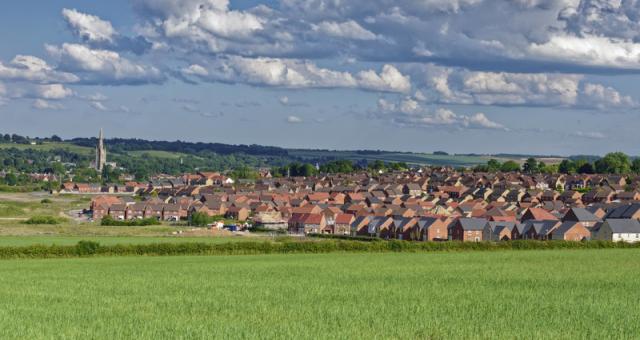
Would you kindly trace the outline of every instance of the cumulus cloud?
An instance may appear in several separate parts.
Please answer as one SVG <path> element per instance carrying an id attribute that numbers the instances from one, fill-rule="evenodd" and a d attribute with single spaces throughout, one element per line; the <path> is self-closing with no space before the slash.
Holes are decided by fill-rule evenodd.
<path id="1" fill-rule="evenodd" d="M 64 108 L 61 104 L 52 102 L 42 99 L 37 99 L 33 102 L 32 107 L 39 110 L 60 110 Z"/>
<path id="2" fill-rule="evenodd" d="M 49 53 L 59 61 L 60 68 L 77 74 L 82 77 L 82 81 L 86 83 L 117 84 L 127 84 L 132 85 L 150 83 L 159 83 L 165 81 L 165 77 L 156 67 L 134 62 L 122 56 L 118 53 L 114 51 L 92 49 L 83 45 L 66 43 L 61 46 L 47 45 L 46 48 Z"/>
<path id="3" fill-rule="evenodd" d="M 420 75 L 421 83 L 424 87 L 415 95 L 422 101 L 447 104 L 490 105 L 513 106 L 551 106 L 594 109 L 617 108 L 633 108 L 638 105 L 631 97 L 623 95 L 613 88 L 585 82 L 583 75 L 571 74 L 521 73 L 469 71 L 465 69 L 440 67 L 433 65 L 421 65 L 416 72 Z"/>
<path id="4" fill-rule="evenodd" d="M 393 65 L 384 65 L 380 74 L 373 70 L 365 70 L 354 75 L 349 72 L 333 70 L 319 67 L 315 63 L 304 60 L 268 58 L 245 58 L 237 56 L 232 56 L 225 59 L 219 59 L 207 66 L 194 64 L 181 70 L 181 74 L 188 79 L 195 76 L 199 80 L 216 82 L 243 83 L 260 86 L 268 86 L 292 88 L 357 88 L 365 90 L 385 92 L 397 92 L 401 93 L 408 92 L 411 88 L 410 78 L 402 74 Z"/>
<path id="5" fill-rule="evenodd" d="M 110 22 L 103 20 L 96 16 L 79 12 L 74 9 L 65 9 L 62 10 L 62 15 L 74 32 L 82 38 L 88 41 L 94 41 L 101 42 L 105 41 L 113 43 L 114 37 L 117 33 Z"/>
<path id="6" fill-rule="evenodd" d="M 45 61 L 37 57 L 25 55 L 17 55 L 10 63 L 9 65 L 5 65 L 0 61 L 0 79 L 19 81 L 25 81 L 41 83 L 72 83 L 80 80 L 76 75 L 67 72 L 63 72 L 56 70 Z"/>
<path id="7" fill-rule="evenodd" d="M 293 124 L 298 124 L 303 122 L 303 119 L 297 116 L 294 116 L 292 115 L 287 117 L 287 122 Z"/>
<path id="8" fill-rule="evenodd" d="M 123 50 L 130 51 L 137 54 L 142 54 L 152 47 L 151 43 L 141 36 L 135 37 L 129 37 L 119 34 L 109 21 L 104 20 L 97 16 L 80 12 L 75 9 L 70 9 L 64 8 L 62 12 L 63 17 L 67 23 L 70 30 L 84 42 L 89 44 L 93 47 L 107 49 Z"/>
<path id="9" fill-rule="evenodd" d="M 67 88 L 60 84 L 53 84 L 49 85 L 41 85 L 36 87 L 36 93 L 39 98 L 48 99 L 53 99 L 57 100 L 66 98 L 71 96 L 75 94 L 72 90 Z"/>
<path id="10" fill-rule="evenodd" d="M 505 126 L 489 119 L 485 114 L 480 112 L 470 115 L 463 115 L 457 114 L 450 110 L 443 108 L 439 108 L 432 110 L 422 107 L 418 102 L 410 98 L 405 98 L 396 103 L 380 98 L 377 103 L 377 109 L 371 116 L 378 119 L 387 120 L 399 126 L 406 127 L 426 128 L 435 127 L 445 127 L 461 129 L 483 129 L 508 130 Z"/>
<path id="11" fill-rule="evenodd" d="M 333 37 L 358 40 L 372 40 L 377 39 L 377 36 L 373 33 L 364 28 L 354 20 L 350 20 L 343 22 L 325 21 L 312 25 L 313 30 Z"/>

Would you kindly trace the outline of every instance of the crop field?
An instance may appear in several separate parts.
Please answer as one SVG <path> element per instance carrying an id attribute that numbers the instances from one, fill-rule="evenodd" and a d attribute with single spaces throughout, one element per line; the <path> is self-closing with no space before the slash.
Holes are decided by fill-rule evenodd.
<path id="1" fill-rule="evenodd" d="M 94 152 L 93 148 L 86 147 L 75 145 L 71 143 L 63 142 L 47 142 L 38 145 L 22 144 L 4 143 L 0 143 L 0 149 L 4 149 L 15 148 L 21 150 L 26 150 L 49 151 L 57 149 L 63 149 L 72 152 L 85 155 L 89 155 Z"/>
<path id="2" fill-rule="evenodd" d="M 612 338 L 636 338 L 640 332 L 639 284 L 640 251 L 634 249 L 584 250 L 435 253 L 342 254 L 172 257 L 112 257 L 48 260 L 0 260 L 0 338 L 48 339 L 53 337 L 106 339 L 121 338 L 151 339 L 164 338 L 395 338 L 400 339 L 503 338 L 593 339 Z"/>
<path id="3" fill-rule="evenodd" d="M 346 159 L 354 161 L 365 159 L 369 161 L 381 160 L 387 162 L 405 162 L 409 164 L 425 165 L 423 164 L 436 165 L 465 166 L 472 166 L 486 163 L 490 158 L 495 158 L 501 161 L 508 160 L 503 158 L 484 156 L 441 155 L 422 153 L 383 152 L 379 154 L 371 153 L 362 154 L 352 151 L 326 151 L 304 150 L 289 150 L 290 156 L 300 157 L 304 159 L 316 159 L 320 158 L 335 159 Z"/>

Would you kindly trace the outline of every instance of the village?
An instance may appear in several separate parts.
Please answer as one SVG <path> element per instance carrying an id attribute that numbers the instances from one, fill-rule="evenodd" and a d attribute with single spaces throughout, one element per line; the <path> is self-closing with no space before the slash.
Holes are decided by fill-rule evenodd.
<path id="1" fill-rule="evenodd" d="M 446 168 L 422 168 L 412 171 L 396 171 L 373 176 L 367 172 L 311 177 L 274 178 L 267 172 L 254 182 L 237 182 L 217 172 L 200 172 L 176 177 L 159 175 L 147 183 L 129 182 L 123 185 L 94 186 L 78 183 L 63 183 L 60 193 L 94 193 L 88 212 L 96 222 L 107 216 L 120 221 L 147 218 L 169 221 L 189 220 L 196 213 L 235 220 L 245 225 L 258 226 L 267 230 L 285 230 L 292 235 L 329 234 L 417 241 L 503 241 L 523 239 L 584 241 L 597 240 L 640 242 L 640 191 L 640 178 L 615 175 L 541 175 L 530 176 L 518 173 L 463 173 Z"/>

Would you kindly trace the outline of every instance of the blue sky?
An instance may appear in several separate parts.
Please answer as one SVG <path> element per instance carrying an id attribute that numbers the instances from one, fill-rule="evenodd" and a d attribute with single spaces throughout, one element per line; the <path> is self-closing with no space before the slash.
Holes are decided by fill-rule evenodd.
<path id="1" fill-rule="evenodd" d="M 575 0 L 350 0 L 280 0 L 276 1 L 174 0 L 52 1 L 5 1 L 0 16 L 0 132 L 44 136 L 55 134 L 65 137 L 92 136 L 103 126 L 108 137 L 137 137 L 161 140 L 181 140 L 337 149 L 375 149 L 430 152 L 436 150 L 461 153 L 601 154 L 615 150 L 640 155 L 638 108 L 640 101 L 637 85 L 640 68 L 640 4 L 634 1 Z"/>

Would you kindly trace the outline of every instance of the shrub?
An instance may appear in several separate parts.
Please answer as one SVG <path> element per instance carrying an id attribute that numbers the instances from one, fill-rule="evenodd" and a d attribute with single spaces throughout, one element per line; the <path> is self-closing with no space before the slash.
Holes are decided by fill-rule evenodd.
<path id="1" fill-rule="evenodd" d="M 49 204 L 53 203 L 52 200 L 51 200 L 47 198 L 43 199 L 39 202 L 42 204 Z"/>
<path id="2" fill-rule="evenodd" d="M 34 216 L 23 222 L 27 224 L 35 225 L 40 224 L 54 225 L 59 224 L 66 221 L 65 219 L 52 216 Z"/>
<path id="3" fill-rule="evenodd" d="M 100 248 L 100 244 L 98 242 L 81 240 L 83 241 L 79 241 L 76 245 L 76 251 L 78 255 L 83 256 L 92 255 L 96 254 L 99 248 Z"/>

